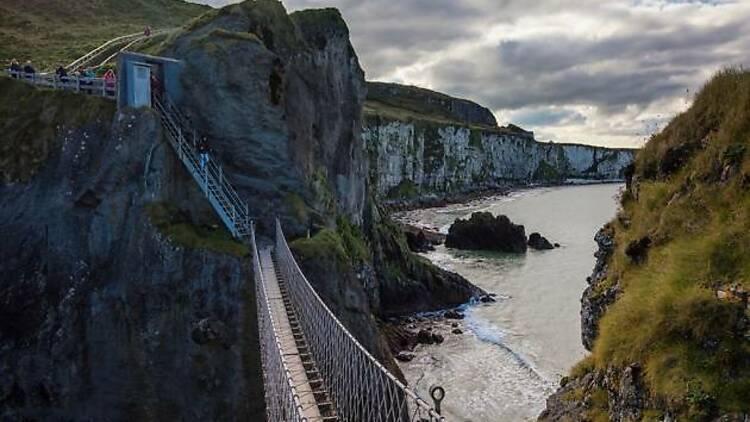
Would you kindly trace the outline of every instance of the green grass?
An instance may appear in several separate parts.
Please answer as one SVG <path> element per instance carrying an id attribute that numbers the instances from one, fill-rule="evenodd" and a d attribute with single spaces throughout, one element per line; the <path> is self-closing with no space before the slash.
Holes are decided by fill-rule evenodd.
<path id="1" fill-rule="evenodd" d="M 59 65 L 68 63 L 110 39 L 122 35 L 139 32 L 148 24 L 155 29 L 179 27 L 210 9 L 206 6 L 189 3 L 179 0 L 97 0 L 85 2 L 73 2 L 66 0 L 25 0 L 0 3 L 0 60 L 5 65 L 12 57 L 22 61 L 32 60 L 38 70 L 53 68 Z"/>
<path id="2" fill-rule="evenodd" d="M 242 257 L 249 256 L 249 250 L 247 246 L 235 240 L 224 227 L 214 228 L 194 225 L 172 205 L 164 202 L 157 202 L 146 205 L 146 212 L 152 224 L 165 236 L 172 242 L 193 249 L 203 249 L 218 253 Z"/>
<path id="3" fill-rule="evenodd" d="M 115 112 L 115 104 L 110 100 L 68 92 L 37 88 L 4 76 L 0 78 L 0 182 L 27 182 L 47 159 L 61 133 L 68 130 L 75 130 L 85 126 L 99 125 L 108 129 Z"/>
<path id="4" fill-rule="evenodd" d="M 403 180 L 397 185 L 393 187 L 387 192 L 386 197 L 389 199 L 408 199 L 417 197 L 419 194 L 419 187 L 410 180 Z"/>
<path id="5" fill-rule="evenodd" d="M 750 289 L 750 185 L 750 158 L 745 150 L 750 141 L 750 71 L 726 70 L 714 77 L 698 95 L 690 109 L 673 120 L 663 132 L 652 138 L 636 159 L 637 188 L 622 197 L 622 210 L 612 224 L 617 245 L 610 263 L 608 284 L 618 280 L 623 290 L 621 298 L 608 310 L 600 323 L 600 333 L 595 345 L 593 357 L 596 367 L 623 366 L 638 361 L 644 369 L 645 379 L 654 400 L 667 406 L 684 419 L 702 420 L 723 412 L 750 411 L 750 313 L 739 300 L 719 300 L 715 291 L 736 286 Z M 637 263 L 625 254 L 625 248 L 631 242 L 646 236 L 653 240 L 645 263 Z M 579 375 L 591 367 L 588 361 L 575 371 Z"/>
<path id="6" fill-rule="evenodd" d="M 343 218 L 338 218 L 336 229 L 324 228 L 310 238 L 303 238 L 297 239 L 290 243 L 290 247 L 297 257 L 303 260 L 333 261 L 342 267 L 349 267 L 354 263 L 371 261 L 371 252 L 365 236 L 360 229 Z"/>

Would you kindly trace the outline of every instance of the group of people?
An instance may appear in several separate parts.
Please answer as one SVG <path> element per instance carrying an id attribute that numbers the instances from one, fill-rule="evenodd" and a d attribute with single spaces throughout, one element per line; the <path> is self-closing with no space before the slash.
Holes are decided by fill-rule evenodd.
<path id="1" fill-rule="evenodd" d="M 21 66 L 19 61 L 13 58 L 10 63 L 9 70 L 11 71 L 12 77 L 16 78 L 19 77 L 19 74 L 23 74 L 32 75 L 36 73 L 36 69 L 33 66 L 30 60 L 25 63 L 24 66 Z"/>
<path id="2" fill-rule="evenodd" d="M 80 67 L 70 74 L 64 66 L 58 66 L 55 72 L 55 78 L 61 82 L 65 82 L 78 80 L 80 84 L 80 88 L 85 92 L 89 92 L 93 90 L 91 87 L 93 84 L 92 79 L 97 77 L 96 73 L 93 68 L 88 68 Z M 32 78 L 37 72 L 30 60 L 22 66 L 17 59 L 12 59 L 9 68 L 12 78 Z M 111 94 L 116 91 L 117 77 L 114 69 L 107 69 L 102 76 L 106 91 Z"/>

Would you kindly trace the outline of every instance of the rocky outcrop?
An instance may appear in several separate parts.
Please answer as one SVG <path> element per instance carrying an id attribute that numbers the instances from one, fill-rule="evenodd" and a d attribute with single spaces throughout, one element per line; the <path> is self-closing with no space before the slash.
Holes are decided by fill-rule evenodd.
<path id="1" fill-rule="evenodd" d="M 598 330 L 598 323 L 606 310 L 617 298 L 620 292 L 619 284 L 615 282 L 607 283 L 607 266 L 615 247 L 613 228 L 609 224 L 597 232 L 594 238 L 599 250 L 595 253 L 596 261 L 592 275 L 587 278 L 588 285 L 581 298 L 581 329 L 582 343 L 587 350 L 592 350 Z"/>
<path id="2" fill-rule="evenodd" d="M 406 240 L 410 250 L 413 252 L 424 253 L 435 250 L 435 248 L 431 242 L 427 238 L 423 229 L 415 232 L 409 231 L 405 231 Z"/>
<path id="3" fill-rule="evenodd" d="M 363 137 L 366 144 L 369 161 L 371 186 L 378 196 L 387 200 L 407 200 L 418 201 L 427 198 L 443 198 L 480 190 L 505 188 L 510 185 L 525 185 L 535 183 L 560 183 L 569 178 L 596 180 L 619 180 L 624 178 L 624 168 L 633 161 L 634 149 L 613 149 L 583 145 L 537 142 L 531 133 L 512 128 L 477 126 L 460 121 L 446 121 L 420 115 L 408 117 L 382 109 L 366 109 Z"/>
<path id="4" fill-rule="evenodd" d="M 487 295 L 483 290 L 475 286 L 458 274 L 437 267 L 426 260 L 410 252 L 404 235 L 399 226 L 377 209 L 373 209 L 366 220 L 365 228 L 372 251 L 372 262 L 378 276 L 370 287 L 371 292 L 371 302 L 381 318 L 406 315 L 426 311 L 433 311 L 455 307 L 467 303 L 473 298 L 478 299 Z"/>
<path id="5" fill-rule="evenodd" d="M 642 368 L 637 364 L 631 364 L 622 369 L 611 368 L 607 370 L 595 370 L 587 373 L 579 378 L 564 378 L 560 388 L 557 392 L 548 398 L 546 408 L 539 417 L 540 421 L 596 420 L 600 418 L 617 422 L 642 420 L 647 412 L 658 420 L 672 420 L 668 412 L 655 410 L 655 404 L 649 401 L 648 391 L 645 387 Z"/>
<path id="6" fill-rule="evenodd" d="M 527 241 L 524 226 L 512 223 L 506 215 L 493 216 L 490 212 L 474 212 L 469 219 L 458 219 L 451 225 L 445 244 L 449 248 L 476 250 L 493 250 L 512 253 L 524 253 L 527 249 Z"/>
<path id="7" fill-rule="evenodd" d="M 177 205 L 201 228 L 217 224 L 202 197 L 161 136 L 158 118 L 149 111 L 119 113 L 107 121 L 85 123 L 81 126 L 58 126 L 56 120 L 36 124 L 50 124 L 55 137 L 37 172 L 27 182 L 0 185 L 0 275 L 0 420 L 253 420 L 263 417 L 263 403 L 253 289 L 250 273 L 239 256 L 183 246 L 154 227 L 147 211 L 150 203 L 166 201 Z M 59 94 L 46 93 L 45 107 L 54 108 Z M 191 230 L 192 223 L 184 222 L 180 229 Z"/>
<path id="8" fill-rule="evenodd" d="M 540 250 L 548 250 L 556 248 L 550 241 L 537 232 L 533 232 L 535 233 L 530 234 L 527 242 L 528 246 L 533 249 Z"/>
<path id="9" fill-rule="evenodd" d="M 360 224 L 365 203 L 366 163 L 361 135 L 361 112 L 366 90 L 363 72 L 350 42 L 348 28 L 336 9 L 305 10 L 288 15 L 281 2 L 274 0 L 258 0 L 228 6 L 218 11 L 213 19 L 202 19 L 172 41 L 162 54 L 183 60 L 181 107 L 191 119 L 198 132 L 206 135 L 242 197 L 249 198 L 250 214 L 256 216 L 280 215 L 289 235 L 302 234 L 312 225 L 332 226 L 337 215 L 343 215 Z M 272 221 L 261 220 L 259 228 L 272 227 Z"/>

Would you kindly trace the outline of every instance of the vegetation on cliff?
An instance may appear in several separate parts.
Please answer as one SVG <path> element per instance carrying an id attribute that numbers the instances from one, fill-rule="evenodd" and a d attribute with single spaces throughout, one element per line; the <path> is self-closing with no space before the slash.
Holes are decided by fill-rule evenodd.
<path id="1" fill-rule="evenodd" d="M 35 174 L 41 164 L 44 163 L 53 149 L 53 143 L 60 140 L 60 135 L 64 135 L 85 127 L 108 127 L 115 112 L 114 102 L 105 99 L 80 95 L 70 92 L 37 89 L 19 81 L 6 77 L 0 77 L 0 182 L 26 182 Z"/>
<path id="2" fill-rule="evenodd" d="M 145 210 L 152 224 L 172 242 L 193 249 L 203 249 L 218 253 L 244 257 L 249 256 L 249 250 L 247 246 L 235 240 L 222 224 L 212 227 L 191 223 L 188 215 L 182 213 L 173 205 L 167 202 L 156 202 L 146 205 Z"/>
<path id="3" fill-rule="evenodd" d="M 67 0 L 26 0 L 0 3 L 0 60 L 8 60 L 14 57 L 20 60 L 33 60 L 39 68 L 48 68 L 68 63 L 108 40 L 118 36 L 142 31 L 146 24 L 156 29 L 177 27 L 209 10 L 207 6 L 200 5 L 179 0 L 100 0 L 92 2 L 71 2 Z"/>
<path id="4" fill-rule="evenodd" d="M 750 155 L 746 152 L 750 141 L 750 72 L 730 68 L 717 74 L 696 97 L 691 108 L 677 117 L 659 134 L 653 137 L 638 155 L 628 189 L 622 196 L 622 210 L 611 224 L 616 244 L 607 275 L 599 289 L 618 284 L 623 292 L 601 319 L 593 357 L 577 368 L 575 378 L 587 373 L 635 366 L 642 369 L 646 402 L 641 416 L 671 414 L 679 420 L 708 420 L 720 415 L 750 412 L 750 309 L 747 302 L 750 285 L 750 185 Z M 612 411 L 604 400 L 603 412 Z"/>

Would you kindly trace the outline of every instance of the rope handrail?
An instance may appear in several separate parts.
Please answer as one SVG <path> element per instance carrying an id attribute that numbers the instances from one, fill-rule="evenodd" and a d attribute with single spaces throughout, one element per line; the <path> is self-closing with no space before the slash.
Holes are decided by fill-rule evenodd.
<path id="1" fill-rule="evenodd" d="M 299 319 L 318 366 L 335 403 L 337 413 L 344 421 L 367 421 L 374 420 L 390 422 L 419 421 L 439 422 L 445 420 L 432 407 L 392 374 L 366 350 L 338 319 L 323 301 L 301 271 L 288 246 L 280 222 L 276 219 L 276 229 L 275 250 L 281 274 L 287 285 L 294 308 L 299 314 Z"/>
<path id="2" fill-rule="evenodd" d="M 308 418 L 302 417 L 303 409 L 300 399 L 300 395 L 293 381 L 289 367 L 284 357 L 278 335 L 277 325 L 272 313 L 265 282 L 261 268 L 255 234 L 254 225 L 250 225 L 250 241 L 253 252 L 252 256 L 258 321 L 265 400 L 266 404 L 266 413 L 269 417 L 269 421 L 283 421 L 306 422 Z"/>

